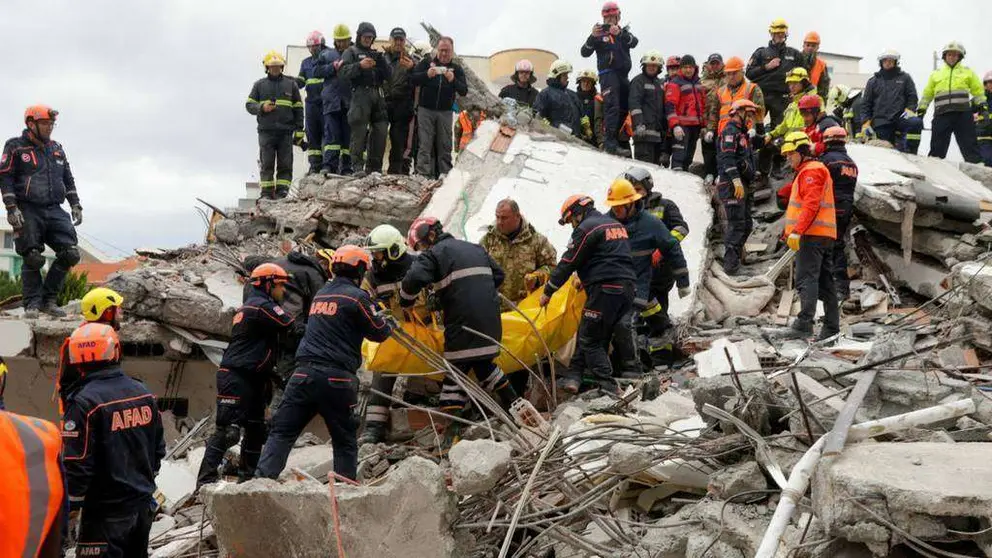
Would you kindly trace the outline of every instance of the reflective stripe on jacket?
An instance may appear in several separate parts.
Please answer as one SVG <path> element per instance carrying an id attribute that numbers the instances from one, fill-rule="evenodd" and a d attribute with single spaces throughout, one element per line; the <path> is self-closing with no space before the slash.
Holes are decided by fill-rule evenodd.
<path id="1" fill-rule="evenodd" d="M 981 80 L 976 73 L 960 63 L 952 67 L 946 64 L 931 74 L 925 87 L 919 103 L 918 110 L 926 110 L 932 99 L 936 116 L 951 112 L 961 112 L 971 110 L 971 104 L 980 105 L 985 105 L 985 94 Z"/>
<path id="2" fill-rule="evenodd" d="M 792 183 L 788 206 L 786 210 L 784 237 L 794 232 L 802 235 L 819 236 L 837 239 L 837 228 L 832 179 L 829 171 L 823 163 L 813 160 L 806 160 L 798 170 L 796 177 Z"/>
<path id="3" fill-rule="evenodd" d="M 758 106 L 755 122 L 762 122 L 765 114 L 764 100 L 760 88 L 752 82 L 743 81 L 736 89 L 732 89 L 730 85 L 721 86 L 715 93 L 713 107 L 708 109 L 708 118 L 707 127 L 712 130 L 716 123 L 717 136 L 722 132 L 729 119 L 729 113 L 734 101 L 741 100 L 750 100 Z M 715 115 L 717 119 L 713 120 Z"/>

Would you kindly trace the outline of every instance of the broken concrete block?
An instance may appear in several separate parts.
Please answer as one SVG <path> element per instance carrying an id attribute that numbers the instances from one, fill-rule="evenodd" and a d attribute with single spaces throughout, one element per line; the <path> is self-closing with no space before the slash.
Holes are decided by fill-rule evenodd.
<path id="1" fill-rule="evenodd" d="M 641 400 L 634 402 L 633 406 L 637 411 L 637 417 L 643 423 L 648 423 L 667 427 L 675 421 L 688 418 L 696 414 L 695 405 L 691 397 L 679 393 L 670 389 L 652 400 L 645 401 Z"/>
<path id="2" fill-rule="evenodd" d="M 214 534 L 214 529 L 212 525 L 207 524 L 202 527 L 202 533 L 200 525 L 193 525 L 168 532 L 163 538 L 164 545 L 156 549 L 150 554 L 150 558 L 182 558 L 187 556 L 201 544 L 201 534 L 203 540 L 211 538 Z"/>
<path id="3" fill-rule="evenodd" d="M 685 558 L 702 558 L 706 557 L 715 558 L 746 558 L 746 555 L 740 550 L 731 546 L 727 543 L 719 540 L 714 543 L 714 536 L 708 533 L 693 533 L 688 537 L 685 554 Z"/>
<path id="4" fill-rule="evenodd" d="M 157 519 L 152 524 L 149 536 L 149 541 L 155 541 L 177 526 L 177 521 L 172 516 L 166 515 L 159 515 Z"/>
<path id="5" fill-rule="evenodd" d="M 585 412 L 586 406 L 579 400 L 575 400 L 558 406 L 554 413 L 554 425 L 559 426 L 562 431 L 567 431 L 569 427 L 581 419 Z"/>
<path id="6" fill-rule="evenodd" d="M 196 487 L 196 473 L 190 470 L 184 461 L 163 460 L 155 480 L 157 488 L 165 497 L 165 502 L 162 507 L 164 512 L 171 515 L 176 510 L 189 500 L 192 496 Z"/>
<path id="7" fill-rule="evenodd" d="M 281 478 L 292 477 L 292 469 L 299 469 L 313 477 L 320 480 L 326 479 L 328 474 L 333 468 L 333 459 L 331 447 L 327 445 L 295 447 L 291 452 Z"/>
<path id="8" fill-rule="evenodd" d="M 647 447 L 625 443 L 617 443 L 610 448 L 608 456 L 608 461 L 611 471 L 621 475 L 633 475 L 642 471 L 650 467 L 654 460 L 651 449 Z"/>
<path id="9" fill-rule="evenodd" d="M 8 358 L 12 357 L 29 355 L 32 347 L 33 334 L 31 324 L 25 321 L 19 320 L 0 320 L 0 357 L 4 357 Z"/>
<path id="10" fill-rule="evenodd" d="M 213 226 L 213 234 L 217 241 L 226 244 L 234 245 L 239 243 L 241 239 L 240 232 L 240 224 L 234 219 L 222 219 Z"/>
<path id="11" fill-rule="evenodd" d="M 463 440 L 454 445 L 449 452 L 449 458 L 452 470 L 452 485 L 455 492 L 460 495 L 468 495 L 484 493 L 495 487 L 508 471 L 511 463 L 512 448 L 509 444 L 485 439 L 477 440 Z"/>
<path id="12" fill-rule="evenodd" d="M 746 461 L 719 470 L 711 475 L 708 490 L 709 494 L 716 498 L 725 500 L 737 494 L 750 491 L 768 489 L 767 481 L 756 461 Z"/>
<path id="13" fill-rule="evenodd" d="M 726 338 L 719 338 L 713 341 L 709 349 L 693 355 L 699 378 L 708 378 L 730 373 L 734 370 L 752 370 L 760 368 L 760 362 L 756 353 L 757 345 L 753 339 L 745 339 L 741 341 L 733 342 Z"/>

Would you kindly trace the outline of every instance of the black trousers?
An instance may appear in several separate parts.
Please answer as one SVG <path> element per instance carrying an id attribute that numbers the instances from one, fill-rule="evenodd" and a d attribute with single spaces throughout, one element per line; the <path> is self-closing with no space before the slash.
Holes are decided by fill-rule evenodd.
<path id="1" fill-rule="evenodd" d="M 410 174 L 413 156 L 405 154 L 408 146 L 413 141 L 410 135 L 414 114 L 412 100 L 404 104 L 394 101 L 387 101 L 387 109 L 389 124 L 389 140 L 390 144 L 388 168 L 388 174 Z"/>
<path id="2" fill-rule="evenodd" d="M 388 118 L 385 101 L 379 88 L 360 87 L 353 90 L 352 103 L 347 116 L 351 132 L 350 152 L 356 172 L 364 170 L 365 173 L 382 172 L 386 139 L 388 132 Z"/>
<path id="3" fill-rule="evenodd" d="M 701 129 L 699 126 L 681 126 L 684 133 L 683 140 L 673 139 L 672 151 L 671 168 L 687 171 L 693 160 Z"/>
<path id="4" fill-rule="evenodd" d="M 16 253 L 26 259 L 21 270 L 23 301 L 25 308 L 38 307 L 43 303 L 55 301 L 72 264 L 68 260 L 77 258 L 74 248 L 78 244 L 77 235 L 69 214 L 58 205 L 43 206 L 20 202 L 19 207 L 24 218 L 24 226 L 14 233 L 14 245 Z M 42 263 L 40 254 L 44 252 L 46 244 L 56 252 L 57 258 L 50 266 L 46 276 L 42 280 Z M 73 254 L 73 258 L 57 257 L 64 252 Z M 32 265 L 29 261 L 39 258 L 38 265 Z M 37 256 L 31 257 L 27 255 L 36 250 Z"/>
<path id="5" fill-rule="evenodd" d="M 148 558 L 149 533 L 154 519 L 154 513 L 149 502 L 147 509 L 142 509 L 135 513 L 123 514 L 112 516 L 84 509 L 81 517 L 79 537 L 75 555 L 81 557 L 124 558 Z"/>
<path id="6" fill-rule="evenodd" d="M 764 96 L 766 109 L 771 118 L 769 126 L 764 129 L 772 130 L 782 121 L 784 112 L 790 102 L 788 94 L 773 94 L 769 93 Z M 767 177 L 772 167 L 772 163 L 777 159 L 780 159 L 780 152 L 778 147 L 773 142 L 769 142 L 759 151 L 758 170 Z"/>
<path id="7" fill-rule="evenodd" d="M 619 146 L 618 137 L 620 128 L 627 116 L 629 98 L 629 82 L 626 76 L 613 71 L 609 71 L 600 75 L 601 93 L 603 101 L 605 135 L 604 140 L 604 147 L 607 152 L 612 152 L 617 150 Z"/>
<path id="8" fill-rule="evenodd" d="M 842 300 L 846 299 L 850 291 L 850 280 L 847 273 L 848 263 L 846 249 L 846 233 L 850 225 L 853 213 L 853 199 L 835 198 L 835 210 L 837 222 L 837 238 L 833 246 L 832 259 L 832 267 L 835 280 L 835 284 L 838 295 Z"/>
<path id="9" fill-rule="evenodd" d="M 263 449 L 256 473 L 258 477 L 277 478 L 284 468 L 294 444 L 308 423 L 318 414 L 322 417 L 331 436 L 334 472 L 349 479 L 356 479 L 357 473 L 358 449 L 357 438 L 358 422 L 354 415 L 354 409 L 357 405 L 357 391 L 358 381 L 355 373 L 327 368 L 319 368 L 304 363 L 290 378 L 281 403 L 272 419 L 269 437 Z"/>
<path id="10" fill-rule="evenodd" d="M 973 114 L 969 111 L 958 111 L 935 116 L 932 123 L 931 142 L 929 157 L 945 158 L 949 147 L 952 133 L 956 140 L 962 156 L 966 162 L 978 164 L 983 162 L 978 148 L 977 135 Z"/>
<path id="11" fill-rule="evenodd" d="M 384 425 L 389 424 L 391 401 L 375 393 L 372 393 L 366 411 L 366 424 L 377 423 Z M 386 375 L 374 372 L 371 387 L 384 393 L 392 395 L 398 377 L 394 375 Z"/>
<path id="12" fill-rule="evenodd" d="M 734 187 L 732 182 L 722 182 L 717 185 L 717 191 L 725 213 L 726 219 L 723 242 L 725 250 L 723 261 L 723 269 L 729 274 L 734 274 L 739 270 L 743 258 L 745 242 L 753 230 L 752 214 L 753 200 L 753 193 L 749 185 L 745 185 L 745 196 L 741 199 L 734 197 Z"/>
<path id="13" fill-rule="evenodd" d="M 323 111 L 321 103 L 307 103 L 305 106 L 305 129 L 308 148 L 306 154 L 308 158 L 310 172 L 318 172 L 322 164 L 322 151 L 324 124 L 323 119 Z"/>
<path id="14" fill-rule="evenodd" d="M 635 140 L 633 144 L 634 148 L 634 158 L 637 160 L 653 164 L 659 164 L 661 156 L 662 143 L 657 141 L 652 142 L 646 141 L 639 141 Z"/>
<path id="15" fill-rule="evenodd" d="M 700 146 L 704 163 L 704 175 L 708 175 L 716 179 L 718 174 L 717 161 L 717 155 L 716 142 L 718 138 L 714 136 L 714 141 L 710 142 L 702 141 Z"/>
<path id="16" fill-rule="evenodd" d="M 589 371 L 592 381 L 607 389 L 612 389 L 615 385 L 608 350 L 615 333 L 622 320 L 629 318 L 633 306 L 634 288 L 633 283 L 606 283 L 586 286 L 587 298 L 577 335 L 577 344 L 568 370 L 565 374 L 565 378 L 581 382 L 585 371 Z"/>
<path id="17" fill-rule="evenodd" d="M 823 333 L 834 334 L 839 332 L 839 309 L 832 262 L 835 240 L 827 237 L 803 235 L 801 239 L 800 248 L 796 257 L 796 285 L 800 299 L 801 309 L 797 318 L 792 327 L 807 334 L 812 333 L 817 300 L 822 300 L 824 305 L 824 316 Z"/>
<path id="18" fill-rule="evenodd" d="M 217 410 L 214 431 L 208 441 L 197 479 L 198 486 L 215 482 L 219 479 L 218 469 L 228 449 L 241 441 L 241 453 L 239 477 L 242 481 L 253 478 L 263 446 L 266 440 L 265 410 L 272 396 L 271 383 L 267 377 L 248 371 L 232 371 L 221 369 L 216 373 L 217 395 Z"/>
<path id="19" fill-rule="evenodd" d="M 288 192 L 292 182 L 293 164 L 293 131 L 259 131 L 260 165 L 260 187 L 263 193 L 271 192 L 275 189 Z"/>

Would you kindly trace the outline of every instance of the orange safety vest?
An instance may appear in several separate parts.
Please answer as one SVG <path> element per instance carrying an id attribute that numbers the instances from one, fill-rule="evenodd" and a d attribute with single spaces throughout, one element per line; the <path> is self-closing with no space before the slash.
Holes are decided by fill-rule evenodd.
<path id="1" fill-rule="evenodd" d="M 826 63 L 821 59 L 818 56 L 810 72 L 810 81 L 814 86 L 818 86 L 820 78 L 826 70 Z"/>
<path id="2" fill-rule="evenodd" d="M 818 212 L 809 227 L 800 234 L 804 235 L 819 236 L 837 239 L 837 227 L 832 179 L 826 166 L 818 161 L 808 161 L 799 170 L 792 184 L 789 202 L 785 214 L 785 225 L 784 236 L 788 237 L 794 230 L 798 222 L 803 207 L 802 203 L 804 186 L 822 182 L 824 186 Z"/>
<path id="3" fill-rule="evenodd" d="M 459 141 L 459 151 L 464 150 L 474 137 L 474 127 L 467 111 L 462 111 L 459 115 L 459 121 L 462 131 Z M 480 122 L 486 118 L 485 112 L 480 112 Z"/>
<path id="4" fill-rule="evenodd" d="M 3 479 L 0 483 L 0 556 L 36 558 L 62 509 L 64 494 L 63 480 L 59 465 L 59 453 L 61 449 L 61 434 L 54 424 L 40 419 L 6 412 L 0 412 L 0 469 Z"/>
<path id="5" fill-rule="evenodd" d="M 720 103 L 717 135 L 721 134 L 724 128 L 729 121 L 729 115 L 733 102 L 739 100 L 752 100 L 756 85 L 751 82 L 745 82 L 738 88 L 736 92 L 731 92 L 729 84 L 719 87 L 717 94 Z"/>

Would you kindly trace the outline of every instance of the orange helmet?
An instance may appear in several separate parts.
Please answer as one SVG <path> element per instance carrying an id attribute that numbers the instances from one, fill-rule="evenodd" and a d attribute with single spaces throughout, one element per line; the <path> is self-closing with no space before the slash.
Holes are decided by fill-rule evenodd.
<path id="1" fill-rule="evenodd" d="M 811 43 L 819 45 L 821 41 L 820 36 L 817 32 L 811 31 L 805 35 L 804 39 L 804 43 Z"/>
<path id="2" fill-rule="evenodd" d="M 745 111 L 746 112 L 750 111 L 757 112 L 758 108 L 756 104 L 751 101 L 747 99 L 738 99 L 732 103 L 731 108 L 731 112 Z"/>
<path id="3" fill-rule="evenodd" d="M 358 267 L 363 264 L 367 270 L 371 262 L 368 253 L 363 249 L 357 246 L 348 244 L 350 245 L 344 245 L 335 250 L 331 260 L 331 265 L 342 264 L 354 267 Z"/>
<path id="4" fill-rule="evenodd" d="M 734 56 L 727 60 L 724 66 L 724 71 L 727 72 L 744 71 L 744 62 L 740 57 Z"/>
<path id="5" fill-rule="evenodd" d="M 265 263 L 256 267 L 251 274 L 251 284 L 255 286 L 262 286 L 265 284 L 283 284 L 289 281 L 289 276 L 285 269 L 278 265 L 273 263 Z"/>
<path id="6" fill-rule="evenodd" d="M 562 225 L 569 221 L 572 216 L 578 209 L 583 208 L 591 209 L 594 208 L 594 200 L 586 194 L 576 194 L 568 197 L 561 206 L 559 224 Z"/>
<path id="7" fill-rule="evenodd" d="M 847 139 L 847 132 L 843 127 L 837 126 L 833 126 L 826 129 L 822 134 L 822 139 L 824 143 L 836 142 L 845 143 Z"/>
<path id="8" fill-rule="evenodd" d="M 113 327 L 107 324 L 93 322 L 82 325 L 71 334 L 68 341 L 69 363 L 74 364 L 79 364 L 103 362 L 116 362 L 120 360 L 121 352 L 119 337 Z"/>
<path id="9" fill-rule="evenodd" d="M 32 105 L 26 109 L 24 114 L 25 124 L 33 120 L 55 120 L 59 112 L 46 105 L 37 104 L 39 105 Z"/>

